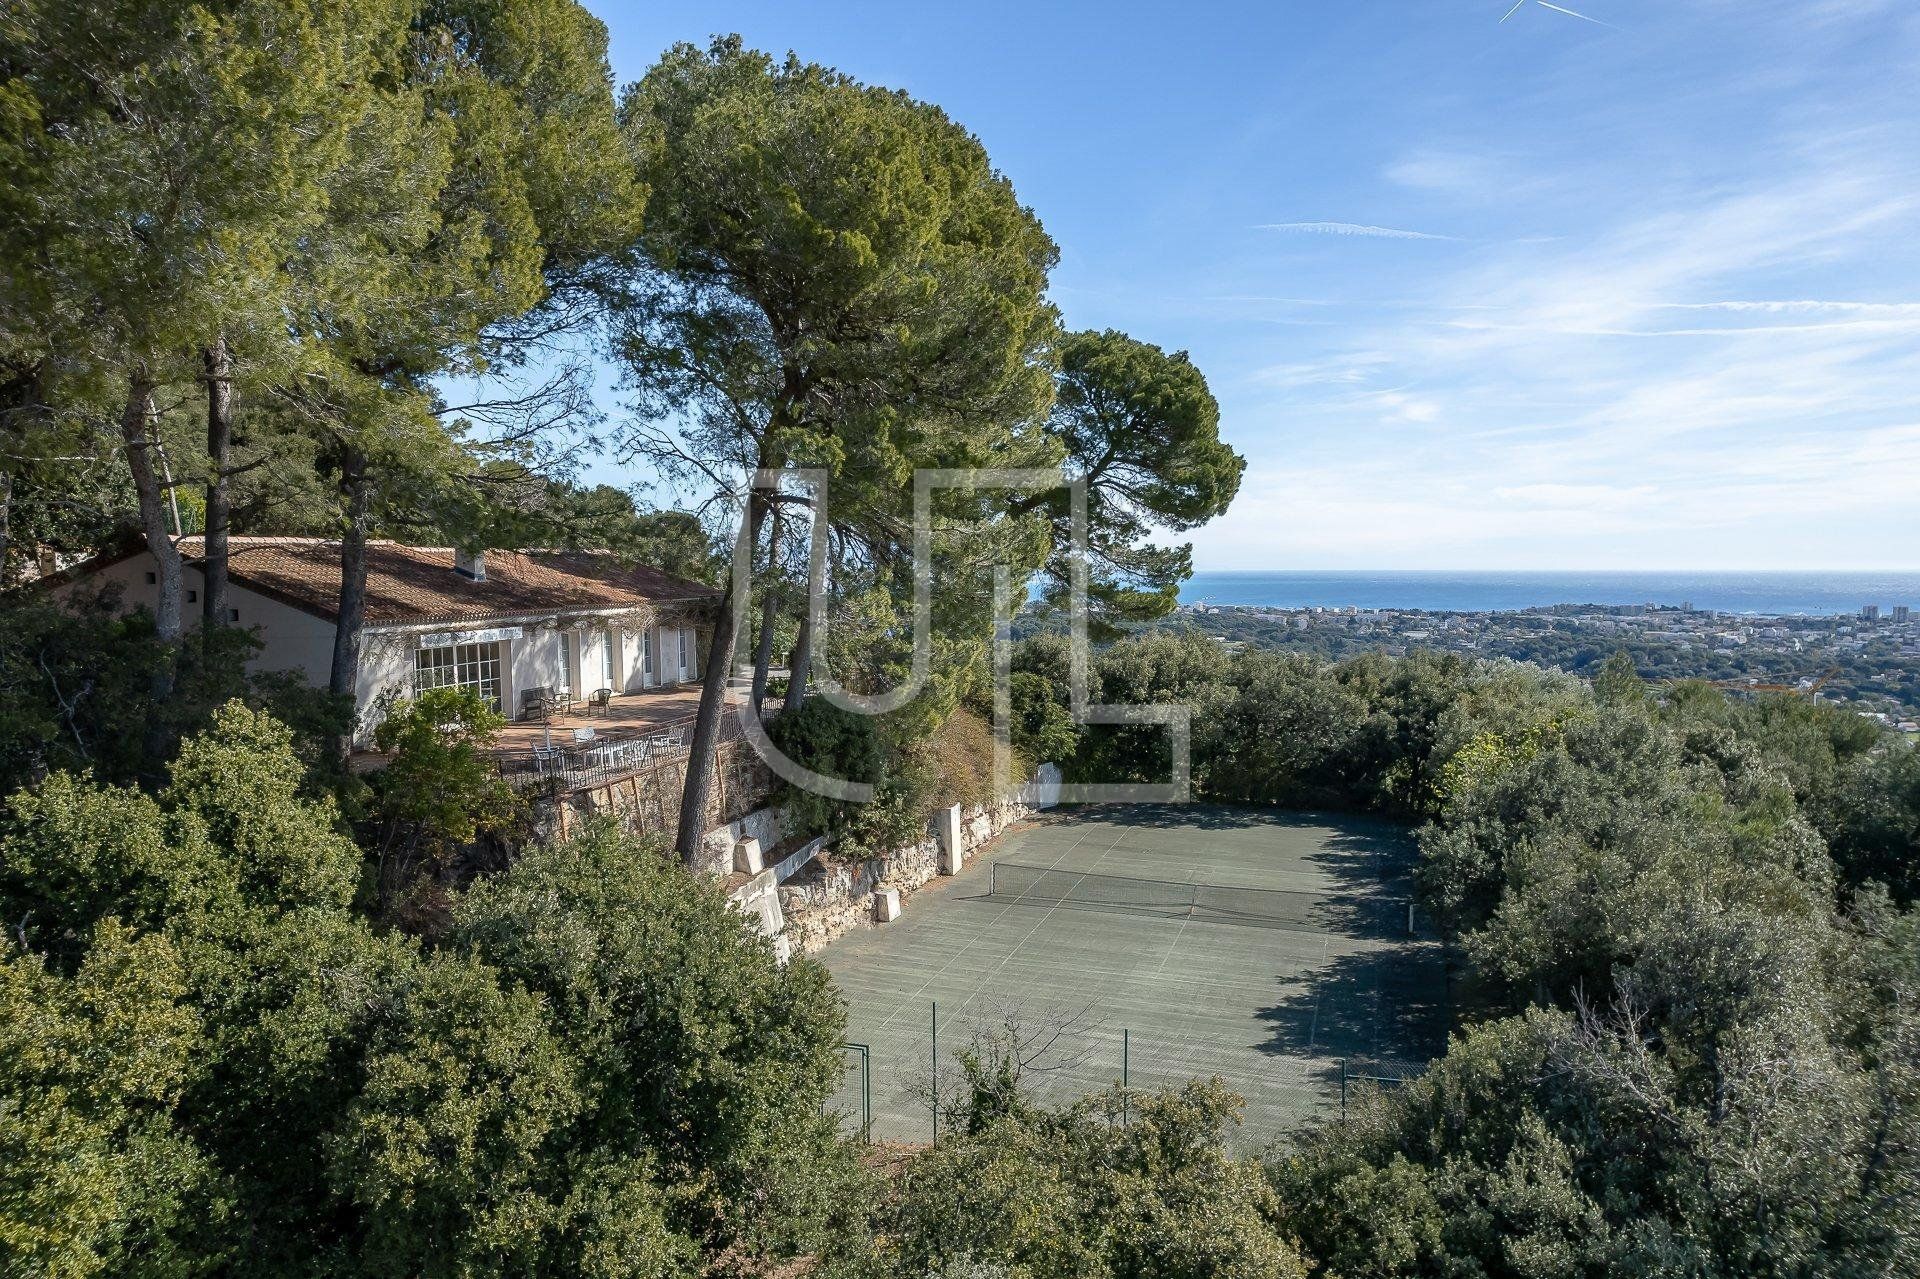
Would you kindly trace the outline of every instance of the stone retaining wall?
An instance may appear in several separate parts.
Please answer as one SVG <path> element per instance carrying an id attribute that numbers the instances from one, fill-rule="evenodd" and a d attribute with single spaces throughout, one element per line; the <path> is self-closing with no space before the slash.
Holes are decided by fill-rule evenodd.
<path id="1" fill-rule="evenodd" d="M 564 838 L 584 820 L 598 813 L 612 813 L 628 832 L 659 835 L 670 841 L 676 837 L 688 756 L 683 754 L 654 762 L 626 776 L 582 789 L 534 796 L 534 827 L 541 838 Z M 733 828 L 751 820 L 772 795 L 776 779 L 746 741 L 735 739 L 718 746 L 705 828 Z M 736 834 L 722 846 L 709 836 L 707 863 L 695 869 L 723 875 L 731 870 L 731 842 L 745 836 Z M 768 848 L 778 841 L 778 834 L 762 840 Z"/>
<path id="2" fill-rule="evenodd" d="M 872 925 L 874 893 L 888 889 L 900 890 L 903 899 L 941 873 L 941 842 L 932 829 L 919 841 L 881 857 L 845 864 L 827 858 L 814 864 L 777 889 L 786 935 L 792 950 L 812 954 L 854 928 Z M 959 824 L 963 860 L 997 837 L 1009 825 L 1032 814 L 1025 802 L 1011 801 L 997 807 L 962 812 Z"/>

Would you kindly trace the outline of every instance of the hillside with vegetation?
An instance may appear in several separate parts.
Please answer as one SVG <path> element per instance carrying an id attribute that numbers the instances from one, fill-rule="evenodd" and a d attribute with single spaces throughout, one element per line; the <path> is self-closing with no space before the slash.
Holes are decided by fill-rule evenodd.
<path id="1" fill-rule="evenodd" d="M 1214 801 L 1374 811 L 1417 823 L 1421 898 L 1457 944 L 1464 1012 L 1448 1051 L 1420 1078 L 1261 1160 L 1227 1153 L 1239 1101 L 1205 1080 L 1153 1096 L 1110 1093 L 1055 1111 L 1027 1099 L 1012 1045 L 986 1037 L 965 1054 L 968 1085 L 939 1146 L 873 1163 L 821 1111 L 838 1078 L 842 1011 L 823 969 L 803 958 L 781 967 L 720 896 L 655 846 L 603 826 L 474 878 L 437 914 L 400 929 L 380 911 L 372 850 L 355 844 L 275 720 L 231 704 L 184 744 L 153 791 L 58 772 L 8 802 L 0 899 L 14 951 L 5 964 L 6 1173 L 0 1222 L 19 1273 L 659 1274 L 750 1271 L 792 1255 L 833 1274 L 1514 1274 L 1898 1274 L 1913 1266 L 1920 1176 L 1920 942 L 1913 851 L 1920 824 L 1920 760 L 1858 716 L 1795 700 L 1737 704 L 1704 687 L 1655 695 L 1618 662 L 1591 685 L 1529 666 L 1417 657 L 1329 665 L 1162 637 L 1113 645 L 1094 662 L 1097 695 L 1191 702 L 1196 792 Z M 1068 747 L 1075 776 L 1151 776 L 1167 762 L 1148 729 L 1075 729 L 1065 715 L 1058 648 L 1042 642 L 1017 653 L 1019 736 L 1029 749 Z"/>
<path id="2" fill-rule="evenodd" d="M 1251 650 L 1229 657 L 1208 638 L 1154 636 L 1113 646 L 1095 661 L 1093 697 L 1102 702 L 1177 702 L 1193 707 L 1195 793 L 1216 801 L 1371 810 L 1418 824 L 1420 898 L 1456 944 L 1466 999 L 1456 1038 L 1426 1075 L 1265 1165 L 1279 1220 L 1305 1254 L 1339 1274 L 1896 1274 L 1916 1264 L 1910 1217 L 1920 1193 L 1920 1023 L 1915 1020 L 1920 758 L 1903 740 L 1850 711 L 1790 697 L 1738 702 L 1701 683 L 1653 690 L 1619 656 L 1588 682 L 1526 665 L 1420 654 L 1333 662 Z M 1065 718 L 1065 653 L 1057 642 L 1033 641 L 1015 659 L 1027 733 L 1076 739 L 1068 774 L 1103 780 L 1165 776 L 1168 748 L 1147 728 L 1072 728 Z"/>
<path id="3" fill-rule="evenodd" d="M 1117 330 L 1068 330 L 1047 291 L 1059 249 L 978 140 L 934 105 L 730 38 L 671 50 L 616 93 L 603 25 L 571 0 L 223 0 L 195 5 L 99 1 L 0 9 L 0 587 L 0 1276 L 881 1277 L 1899 1275 L 1920 1270 L 1920 755 L 1864 717 L 1804 698 L 1733 700 L 1703 683 L 1648 684 L 1618 655 L 1576 675 L 1482 656 L 1236 652 L 1197 634 L 1123 635 L 1172 611 L 1192 550 L 1165 538 L 1225 512 L 1245 469 L 1193 360 Z M 992 799 L 996 571 L 1054 605 L 1087 570 L 1094 703 L 1189 706 L 1195 796 L 1217 803 L 1376 813 L 1417 831 L 1419 896 L 1454 950 L 1460 1024 L 1426 1075 L 1259 1159 L 1232 1153 L 1241 1103 L 1216 1080 L 1039 1105 L 1007 1038 L 977 1038 L 937 1146 L 877 1151 L 848 1139 L 830 1114 L 846 1012 L 824 966 L 776 950 L 691 863 L 712 791 L 716 733 L 735 671 L 793 758 L 874 788 L 861 805 L 790 786 L 778 795 L 800 830 L 876 856 L 920 835 L 940 805 Z M 468 690 L 400 697 L 376 727 L 354 722 L 372 538 L 463 547 L 588 546 L 719 584 L 677 828 L 540 835 L 488 753 L 501 713 Z M 248 671 L 263 636 L 228 624 L 227 537 L 304 532 L 338 549 L 341 582 L 326 686 Z M 1016 647 L 1009 690 L 1016 756 L 1091 782 L 1164 781 L 1173 762 L 1163 729 L 1076 723 L 1067 650 L 1044 636 Z M 156 605 L 127 612 L 110 592 L 51 593 L 61 566 L 124 544 L 153 556 Z M 670 503 L 582 481 L 579 460 L 595 449 L 661 477 Z M 181 536 L 205 535 L 198 618 L 186 607 Z M 617 368 L 624 400 L 610 413 L 587 393 L 595 362 Z M 916 494 L 920 473 L 1001 473 Z M 920 645 L 916 569 L 938 584 Z M 873 716 L 810 696 L 829 679 Z M 350 767 L 357 733 L 385 767 Z"/>
<path id="4" fill-rule="evenodd" d="M 1851 617 L 1734 615 L 1645 606 L 1563 605 L 1514 611 L 1454 612 L 1216 607 L 1186 609 L 1158 624 L 1163 629 L 1193 629 L 1225 640 L 1337 660 L 1369 652 L 1401 653 L 1421 649 L 1524 661 L 1590 677 L 1612 654 L 1625 651 L 1644 678 L 1664 681 L 1705 680 L 1733 689 L 1775 692 L 1794 689 L 1885 717 L 1890 724 L 1912 723 L 1920 704 L 1920 625 L 1904 615 L 1872 620 Z"/>

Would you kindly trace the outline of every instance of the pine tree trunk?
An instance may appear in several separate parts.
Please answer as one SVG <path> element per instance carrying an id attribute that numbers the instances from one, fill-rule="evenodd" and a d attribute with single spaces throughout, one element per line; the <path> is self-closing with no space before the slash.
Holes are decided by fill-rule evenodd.
<path id="1" fill-rule="evenodd" d="M 789 656 L 789 685 L 783 711 L 790 714 L 800 709 L 805 700 L 815 638 L 813 624 L 814 600 L 826 596 L 828 578 L 826 570 L 827 534 L 817 525 L 822 513 L 816 508 L 813 515 L 815 527 L 810 531 L 805 596 L 802 604 L 795 644 Z"/>
<path id="2" fill-rule="evenodd" d="M 691 868 L 697 864 L 705 835 L 706 813 L 711 793 L 718 731 L 738 636 L 735 609 L 736 575 L 727 573 L 727 585 L 720 600 L 702 680 L 701 694 L 688 755 L 675 849 L 684 864 Z M 756 494 L 750 497 L 740 536 L 746 539 L 749 550 L 756 544 L 766 502 Z"/>
<path id="3" fill-rule="evenodd" d="M 153 434 L 153 383 L 143 370 L 130 378 L 129 393 L 120 424 L 145 543 L 156 562 L 157 599 L 155 609 L 156 634 L 164 644 L 176 644 L 182 633 L 183 574 L 180 552 L 168 528 L 167 495 L 153 465 L 152 452 L 159 446 Z M 162 700 L 171 695 L 172 672 L 170 666 L 155 678 L 156 697 Z"/>
<path id="4" fill-rule="evenodd" d="M 14 576 L 10 570 L 10 517 L 13 477 L 11 470 L 0 467 L 0 590 L 13 584 Z"/>
<path id="5" fill-rule="evenodd" d="M 21 440 L 28 438 L 28 423 L 38 401 L 37 378 L 32 372 L 15 370 L 0 383 L 0 439 Z M 0 588 L 12 585 L 17 578 L 10 563 L 12 544 L 10 515 L 14 483 L 13 466 L 18 463 L 13 459 L 0 459 Z M 25 548 L 24 555 L 31 556 L 39 549 L 36 545 Z"/>
<path id="6" fill-rule="evenodd" d="M 223 335 L 203 351 L 207 397 L 207 447 L 209 471 L 205 491 L 205 513 L 202 604 L 203 637 L 210 638 L 216 628 L 225 624 L 228 616 L 228 536 L 230 519 L 229 472 L 233 428 L 231 358 Z"/>
<path id="7" fill-rule="evenodd" d="M 812 646 L 811 600 L 810 597 L 801 613 L 795 644 L 789 656 L 789 684 L 783 708 L 788 713 L 798 710 L 805 700 L 805 692 L 810 666 Z"/>
<path id="8" fill-rule="evenodd" d="M 170 746 L 165 707 L 174 694 L 177 647 L 182 631 L 183 572 L 180 552 L 168 529 L 166 511 L 167 494 L 155 472 L 151 454 L 158 445 L 153 433 L 154 406 L 152 381 L 142 368 L 130 378 L 128 396 L 120 425 L 146 545 L 156 564 L 155 627 L 162 649 L 150 679 L 151 705 L 144 735 L 144 747 L 149 768 L 157 771 Z"/>
<path id="9" fill-rule="evenodd" d="M 366 594 L 368 532 L 371 483 L 367 475 L 368 460 L 361 450 L 348 446 L 342 459 L 339 485 L 345 501 L 345 517 L 341 540 L 341 583 L 337 600 L 337 619 L 329 691 L 339 697 L 356 697 Z M 333 748 L 342 761 L 352 752 L 352 726 L 337 738 Z"/>
<path id="10" fill-rule="evenodd" d="M 760 713 L 768 681 L 779 597 L 778 560 L 782 531 L 782 511 L 776 503 L 772 514 L 767 571 L 768 580 L 763 595 L 759 635 L 756 649 L 750 702 L 756 716 Z"/>

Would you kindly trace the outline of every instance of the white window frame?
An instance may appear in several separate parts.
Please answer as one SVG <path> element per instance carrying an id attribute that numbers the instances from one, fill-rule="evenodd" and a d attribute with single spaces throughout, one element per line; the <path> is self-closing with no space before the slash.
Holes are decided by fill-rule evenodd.
<path id="1" fill-rule="evenodd" d="M 569 693 L 573 692 L 573 633 L 569 630 L 563 629 L 558 632 L 560 647 L 560 663 L 561 667 L 559 691 Z"/>
<path id="2" fill-rule="evenodd" d="M 677 630 L 678 638 L 678 681 L 685 684 L 690 678 L 690 646 L 688 640 L 688 629 L 680 626 Z"/>
<path id="3" fill-rule="evenodd" d="M 471 687 L 496 711 L 501 711 L 505 690 L 504 675 L 506 662 L 502 642 L 494 641 L 485 643 L 436 646 L 424 646 L 416 650 L 412 684 L 416 696 L 426 689 L 440 687 Z"/>

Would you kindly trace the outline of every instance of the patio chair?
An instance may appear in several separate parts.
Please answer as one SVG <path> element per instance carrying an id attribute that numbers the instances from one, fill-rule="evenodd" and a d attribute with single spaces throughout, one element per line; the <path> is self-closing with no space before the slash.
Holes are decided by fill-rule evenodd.
<path id="1" fill-rule="evenodd" d="M 573 729 L 572 734 L 573 742 L 576 747 L 594 745 L 598 739 L 597 729 L 588 726 Z"/>
<path id="2" fill-rule="evenodd" d="M 520 698 L 520 716 L 523 721 L 537 719 L 544 721 L 550 719 L 552 709 L 551 688 L 540 686 L 521 690 Z"/>
<path id="3" fill-rule="evenodd" d="M 536 774 L 546 775 L 557 771 L 561 765 L 561 752 L 557 747 L 533 746 L 531 750 Z"/>
<path id="4" fill-rule="evenodd" d="M 685 724 L 675 724 L 670 729 L 654 735 L 649 739 L 652 747 L 667 750 L 678 750 L 684 746 Z"/>
<path id="5" fill-rule="evenodd" d="M 610 688 L 600 688 L 590 694 L 587 704 L 587 713 L 591 716 L 596 710 L 604 717 L 608 717 L 610 713 L 610 703 L 614 691 Z"/>
<path id="6" fill-rule="evenodd" d="M 608 767 L 629 768 L 645 756 L 636 756 L 636 748 L 645 746 L 644 741 L 629 737 L 620 737 L 604 741 L 603 749 Z"/>

